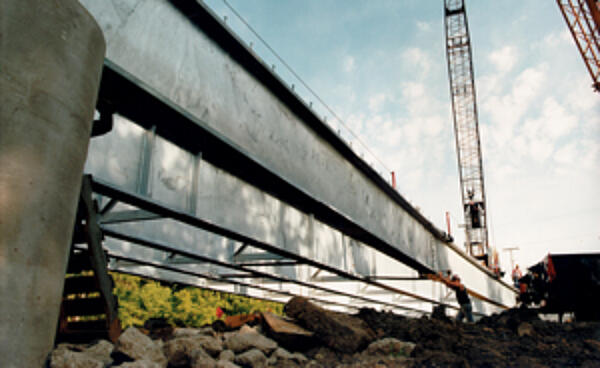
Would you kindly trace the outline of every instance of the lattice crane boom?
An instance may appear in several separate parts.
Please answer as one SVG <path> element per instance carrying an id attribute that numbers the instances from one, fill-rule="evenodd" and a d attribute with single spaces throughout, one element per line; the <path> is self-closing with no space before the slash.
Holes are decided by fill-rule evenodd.
<path id="1" fill-rule="evenodd" d="M 489 264 L 489 254 L 485 190 L 477 110 L 471 46 L 464 0 L 444 0 L 445 14 L 446 47 L 455 136 L 461 191 L 465 222 L 466 240 L 466 249 L 469 254 Z"/>
<path id="2" fill-rule="evenodd" d="M 600 93 L 600 1 L 596 0 L 557 0 L 557 3 L 581 54 L 593 81 L 593 88 Z"/>

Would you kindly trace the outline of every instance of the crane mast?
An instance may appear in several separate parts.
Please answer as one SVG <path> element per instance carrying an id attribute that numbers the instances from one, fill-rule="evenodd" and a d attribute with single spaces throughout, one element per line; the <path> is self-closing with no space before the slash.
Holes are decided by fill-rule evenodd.
<path id="1" fill-rule="evenodd" d="M 445 14 L 446 46 L 449 79 L 455 135 L 455 139 L 465 224 L 466 239 L 465 244 L 467 253 L 489 265 L 489 253 L 487 223 L 486 203 L 480 139 L 478 121 L 471 46 L 464 0 L 444 0 Z"/>
<path id="2" fill-rule="evenodd" d="M 562 14 L 573 37 L 590 75 L 592 77 L 593 87 L 597 92 L 600 92 L 600 1 L 596 0 L 556 0 Z"/>

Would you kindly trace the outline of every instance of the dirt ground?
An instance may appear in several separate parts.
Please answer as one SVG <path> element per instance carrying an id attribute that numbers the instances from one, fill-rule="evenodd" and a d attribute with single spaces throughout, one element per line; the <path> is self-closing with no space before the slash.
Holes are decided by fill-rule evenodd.
<path id="1" fill-rule="evenodd" d="M 578 322 L 561 324 L 554 322 L 542 321 L 535 313 L 525 309 L 512 309 L 499 314 L 483 318 L 474 324 L 458 323 L 446 318 L 406 318 L 392 313 L 380 312 L 370 309 L 362 309 L 356 316 L 367 323 L 379 336 L 395 338 L 416 343 L 413 353 L 406 359 L 399 359 L 392 357 L 370 357 L 361 353 L 349 354 L 341 354 L 322 347 L 313 349 L 305 354 L 326 367 L 499 367 L 600 367 L 600 322 Z"/>

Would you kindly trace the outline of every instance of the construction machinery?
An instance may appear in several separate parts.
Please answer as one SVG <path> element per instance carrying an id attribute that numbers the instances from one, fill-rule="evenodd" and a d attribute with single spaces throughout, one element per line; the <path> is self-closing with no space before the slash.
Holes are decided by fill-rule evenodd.
<path id="1" fill-rule="evenodd" d="M 558 314 L 561 320 L 564 313 L 573 313 L 576 320 L 580 321 L 593 320 L 600 320 L 600 253 L 594 252 L 592 253 L 549 254 L 541 261 L 528 268 L 528 273 L 519 280 L 520 290 L 519 301 L 526 305 L 537 306 L 538 313 L 553 314 Z"/>
<path id="2" fill-rule="evenodd" d="M 600 92 L 600 1 L 596 0 L 557 0 L 557 3 L 577 46 L 577 47 L 592 78 L 594 91 Z"/>
<path id="3" fill-rule="evenodd" d="M 471 46 L 465 5 L 463 0 L 445 0 L 445 22 L 448 71 L 454 124 L 456 149 L 458 160 L 461 192 L 466 232 L 465 245 L 468 254 L 490 266 L 491 256 L 489 249 L 487 223 L 486 202 L 476 99 Z"/>

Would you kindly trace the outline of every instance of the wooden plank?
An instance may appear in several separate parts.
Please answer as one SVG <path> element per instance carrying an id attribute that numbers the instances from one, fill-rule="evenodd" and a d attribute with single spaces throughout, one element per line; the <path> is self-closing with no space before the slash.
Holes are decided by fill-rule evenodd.
<path id="1" fill-rule="evenodd" d="M 90 256 L 90 262 L 93 267 L 103 301 L 106 307 L 105 312 L 109 321 L 112 321 L 118 318 L 118 313 L 116 301 L 112 293 L 113 284 L 107 272 L 107 260 L 104 252 L 102 248 L 102 233 L 99 224 L 99 219 L 92 196 L 91 178 L 89 175 L 85 175 L 82 182 L 81 194 L 80 198 L 85 208 L 86 234 L 88 245 L 88 249 Z"/>
<path id="2" fill-rule="evenodd" d="M 98 319 L 100 320 L 88 321 L 73 321 L 67 323 L 66 328 L 64 332 L 69 333 L 67 332 L 82 331 L 103 331 L 106 333 L 108 326 L 106 319 Z"/>
<path id="3" fill-rule="evenodd" d="M 106 313 L 104 303 L 102 298 L 98 297 L 94 298 L 67 299 L 63 299 L 63 305 L 65 316 L 79 316 L 98 315 Z"/>
<path id="4" fill-rule="evenodd" d="M 65 279 L 65 283 L 63 295 L 65 296 L 67 295 L 85 293 L 98 292 L 98 289 L 94 275 L 85 275 L 87 276 L 80 275 L 77 276 L 69 277 Z"/>
<path id="5" fill-rule="evenodd" d="M 87 252 L 79 252 L 77 253 L 71 253 L 67 270 L 66 274 L 78 274 L 84 271 L 88 271 L 92 269 Z"/>

